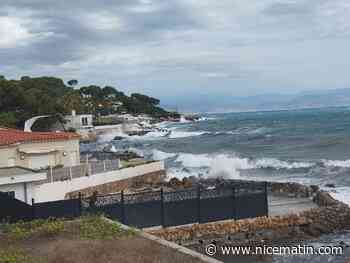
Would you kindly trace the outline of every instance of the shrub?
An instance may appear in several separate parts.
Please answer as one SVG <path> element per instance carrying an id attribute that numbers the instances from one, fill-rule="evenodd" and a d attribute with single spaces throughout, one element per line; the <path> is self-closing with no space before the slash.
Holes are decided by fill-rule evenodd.
<path id="1" fill-rule="evenodd" d="M 119 224 L 112 224 L 105 220 L 100 216 L 88 216 L 82 218 L 79 227 L 79 232 L 80 238 L 87 239 L 110 239 L 117 238 L 123 236 L 131 235 L 135 234 L 134 231 L 127 231 L 123 230 Z"/>
<path id="2" fill-rule="evenodd" d="M 17 239 L 24 239 L 29 237 L 32 235 L 36 234 L 49 237 L 54 236 L 58 234 L 64 230 L 64 223 L 62 220 L 50 219 L 38 219 L 28 222 L 18 222 L 14 224 L 8 224 L 4 226 L 4 232 L 12 238 Z"/>
<path id="3" fill-rule="evenodd" d="M 17 249 L 5 249 L 7 250 L 0 249 L 0 263 L 34 263 L 34 262 L 30 257 L 26 255 L 21 251 Z"/>

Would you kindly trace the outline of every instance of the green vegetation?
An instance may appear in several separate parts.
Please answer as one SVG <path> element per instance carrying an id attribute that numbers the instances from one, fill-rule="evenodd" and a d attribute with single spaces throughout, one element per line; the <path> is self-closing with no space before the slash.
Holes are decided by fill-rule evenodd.
<path id="1" fill-rule="evenodd" d="M 76 237 L 79 239 L 102 240 L 117 238 L 124 236 L 131 236 L 135 234 L 135 231 L 131 231 L 123 230 L 118 223 L 112 224 L 105 220 L 102 216 L 94 215 L 88 215 L 71 222 L 60 219 L 40 219 L 27 222 L 20 222 L 12 224 L 3 224 L 1 228 L 4 234 L 9 238 L 13 240 L 21 240 L 34 237 L 42 237 L 46 238 L 53 237 L 60 235 L 68 235 Z"/>
<path id="2" fill-rule="evenodd" d="M 65 253 L 58 253 L 58 258 L 49 259 L 49 257 L 44 257 L 37 251 L 33 253 L 31 246 L 37 247 L 41 246 L 45 254 L 47 250 L 43 248 L 46 242 L 60 242 L 60 247 L 65 243 L 68 247 L 75 242 L 79 243 L 81 241 L 88 242 L 118 240 L 128 240 L 137 234 L 137 230 L 126 230 L 122 229 L 121 225 L 117 223 L 110 223 L 101 216 L 93 215 L 87 215 L 72 221 L 67 221 L 63 219 L 42 219 L 25 222 L 20 222 L 12 224 L 0 224 L 0 263 L 32 263 L 61 262 L 74 262 L 72 261 L 64 261 Z"/>
<path id="3" fill-rule="evenodd" d="M 82 217 L 79 226 L 79 234 L 80 238 L 85 239 L 100 240 L 113 239 L 117 237 L 124 236 L 131 236 L 136 233 L 133 231 L 129 231 L 123 230 L 119 224 L 112 224 L 103 219 L 101 216 L 89 216 L 87 217 Z"/>
<path id="4" fill-rule="evenodd" d="M 176 113 L 167 111 L 158 106 L 160 102 L 158 99 L 135 93 L 128 96 L 111 86 L 101 87 L 95 85 L 85 86 L 77 88 L 78 80 L 69 80 L 66 85 L 62 79 L 51 77 L 43 77 L 33 78 L 26 76 L 18 80 L 8 80 L 4 77 L 0 77 L 0 126 L 15 127 L 23 127 L 25 120 L 38 115 L 52 115 L 52 119 L 45 119 L 37 128 L 48 127 L 58 119 L 62 121 L 62 115 L 68 114 L 74 109 L 78 113 L 88 113 L 100 116 L 117 113 L 144 114 L 159 118 L 176 117 L 180 116 Z"/>
<path id="5" fill-rule="evenodd" d="M 54 236 L 64 231 L 64 220 L 49 219 L 43 220 L 45 219 L 39 219 L 27 222 L 20 222 L 13 224 L 8 224 L 4 225 L 4 233 L 9 237 L 13 239 L 24 239 L 29 237 L 35 235 L 46 237 Z"/>
<path id="6" fill-rule="evenodd" d="M 0 263 L 33 263 L 38 261 L 35 261 L 30 257 L 20 250 L 15 248 L 3 249 L 0 248 Z"/>

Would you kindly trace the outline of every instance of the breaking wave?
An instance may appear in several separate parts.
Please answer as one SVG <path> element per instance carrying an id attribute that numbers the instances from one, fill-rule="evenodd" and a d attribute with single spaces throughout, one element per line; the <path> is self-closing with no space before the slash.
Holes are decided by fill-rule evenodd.
<path id="1" fill-rule="evenodd" d="M 323 164 L 326 166 L 331 167 L 350 168 L 350 160 L 323 160 Z"/>
<path id="2" fill-rule="evenodd" d="M 170 132 L 169 138 L 175 139 L 173 138 L 179 138 L 192 137 L 204 135 L 204 134 L 208 134 L 208 132 L 200 131 L 196 132 L 186 131 L 178 131 L 174 130 Z"/>
<path id="3" fill-rule="evenodd" d="M 233 178 L 238 177 L 241 170 L 258 169 L 288 169 L 286 170 L 295 169 L 306 169 L 311 168 L 318 164 L 310 162 L 284 161 L 272 158 L 253 159 L 240 157 L 234 154 L 218 153 L 220 154 L 202 154 L 180 153 L 168 153 L 157 150 L 153 150 L 152 154 L 152 158 L 156 160 L 165 160 L 173 157 L 175 163 L 181 164 L 181 167 L 185 168 L 187 174 L 189 169 L 198 168 L 207 168 L 209 176 L 217 176 Z M 173 172 L 172 173 L 178 174 L 182 171 Z"/>

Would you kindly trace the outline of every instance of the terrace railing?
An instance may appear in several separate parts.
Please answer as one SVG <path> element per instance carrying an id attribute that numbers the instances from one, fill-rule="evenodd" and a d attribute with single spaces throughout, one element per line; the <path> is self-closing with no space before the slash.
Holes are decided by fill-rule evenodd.
<path id="1" fill-rule="evenodd" d="M 117 170 L 121 168 L 120 160 L 105 160 L 98 162 L 91 162 L 75 166 L 59 168 L 57 169 L 49 168 L 47 171 L 47 180 L 43 183 L 71 180 L 77 178 L 94 175 L 111 171 Z"/>

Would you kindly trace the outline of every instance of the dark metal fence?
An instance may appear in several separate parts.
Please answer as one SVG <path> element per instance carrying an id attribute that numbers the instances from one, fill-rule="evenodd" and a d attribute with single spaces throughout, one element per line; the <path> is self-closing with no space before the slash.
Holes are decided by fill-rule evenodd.
<path id="1" fill-rule="evenodd" d="M 96 195 L 88 198 L 81 198 L 42 203 L 33 203 L 31 206 L 3 194 L 0 194 L 0 220 L 9 217 L 13 217 L 12 221 L 29 219 L 44 218 L 73 218 L 81 216 L 84 213 L 101 213 L 108 217 L 119 221 L 125 224 L 141 228 L 156 226 L 175 226 L 194 223 L 204 223 L 230 219 L 236 219 L 251 218 L 268 215 L 267 190 L 267 183 L 253 183 L 238 186 L 234 184 L 228 184 L 214 188 L 203 188 L 199 187 L 177 191 L 167 192 L 163 190 L 130 194 L 119 193 L 100 196 Z"/>
<path id="2" fill-rule="evenodd" d="M 13 222 L 24 220 L 24 221 L 29 220 L 32 218 L 32 208 L 31 206 L 12 197 L 5 193 L 0 192 L 0 222 L 6 221 Z"/>
<path id="3" fill-rule="evenodd" d="M 87 198 L 82 200 L 83 210 L 90 213 L 102 213 L 111 218 L 120 221 L 125 224 L 143 228 L 143 227 L 162 226 L 175 226 L 194 223 L 204 223 L 230 219 L 236 219 L 251 218 L 268 215 L 267 190 L 265 183 L 255 183 L 242 186 L 238 189 L 233 185 L 226 185 L 217 188 L 207 189 L 195 188 L 170 192 L 157 191 L 129 194 L 120 193 L 101 196 L 96 196 L 93 198 Z"/>
<path id="4" fill-rule="evenodd" d="M 72 219 L 81 216 L 81 203 L 80 199 L 70 199 L 68 200 L 63 200 L 50 202 L 38 203 L 33 203 L 32 207 L 33 209 L 33 218 L 37 219 L 58 218 L 67 218 Z"/>

